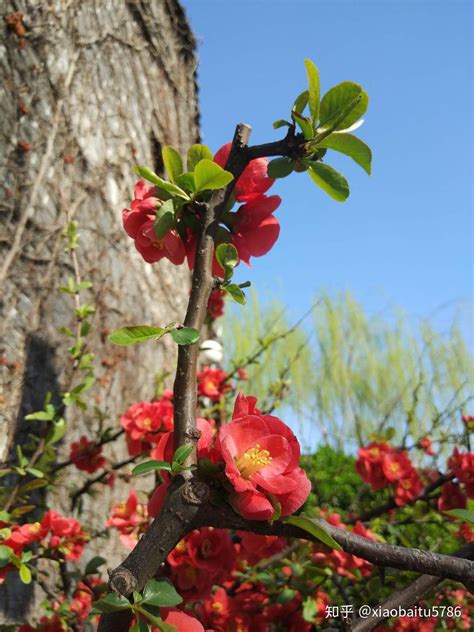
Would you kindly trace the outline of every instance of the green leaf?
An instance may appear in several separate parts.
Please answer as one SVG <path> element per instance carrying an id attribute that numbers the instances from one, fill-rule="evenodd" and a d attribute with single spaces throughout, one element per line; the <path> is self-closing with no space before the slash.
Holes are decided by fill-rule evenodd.
<path id="1" fill-rule="evenodd" d="M 310 91 L 306 90 L 299 94 L 295 101 L 293 105 L 292 111 L 296 111 L 297 113 L 302 114 L 308 102 L 309 96 L 309 92 Z"/>
<path id="2" fill-rule="evenodd" d="M 21 494 L 41 488 L 46 486 L 50 483 L 44 478 L 37 478 L 27 482 L 20 486 L 19 490 L 19 494 Z"/>
<path id="3" fill-rule="evenodd" d="M 108 336 L 108 340 L 114 344 L 124 346 L 138 343 L 150 340 L 158 340 L 166 333 L 168 333 L 169 329 L 165 328 L 152 327 L 147 325 L 137 325 L 120 328 L 114 331 Z"/>
<path id="4" fill-rule="evenodd" d="M 194 144 L 188 149 L 187 156 L 187 167 L 188 171 L 194 171 L 195 167 L 201 160 L 205 159 L 212 160 L 213 156 L 211 151 L 207 145 L 201 144 Z"/>
<path id="5" fill-rule="evenodd" d="M 48 446 L 52 445 L 60 440 L 65 434 L 66 428 L 65 420 L 62 418 L 52 423 L 54 424 L 50 428 L 48 433 L 46 437 L 46 445 Z"/>
<path id="6" fill-rule="evenodd" d="M 282 178 L 287 176 L 292 173 L 294 167 L 294 163 L 290 158 L 284 157 L 280 157 L 270 161 L 267 168 L 267 173 L 269 177 L 274 178 Z"/>
<path id="7" fill-rule="evenodd" d="M 320 101 L 320 85 L 319 72 L 315 64 L 310 59 L 304 59 L 308 82 L 308 90 L 309 96 L 308 100 L 313 126 L 315 129 L 319 119 Z"/>
<path id="8" fill-rule="evenodd" d="M 292 123 L 286 120 L 280 119 L 273 123 L 273 128 L 276 129 L 286 126 L 291 127 Z"/>
<path id="9" fill-rule="evenodd" d="M 458 519 L 466 522 L 471 525 L 474 525 L 474 511 L 472 510 L 463 509 L 459 508 L 460 509 L 454 509 L 443 512 Z"/>
<path id="10" fill-rule="evenodd" d="M 297 123 L 303 134 L 306 140 L 311 140 L 314 136 L 314 134 L 310 119 L 301 115 L 294 111 L 292 113 L 293 120 Z"/>
<path id="11" fill-rule="evenodd" d="M 292 600 L 294 597 L 296 593 L 296 591 L 286 586 L 279 593 L 275 601 L 279 604 L 285 604 Z"/>
<path id="12" fill-rule="evenodd" d="M 318 612 L 318 608 L 316 602 L 312 596 L 308 596 L 303 604 L 303 609 L 302 613 L 304 621 L 311 623 L 313 622 Z"/>
<path id="13" fill-rule="evenodd" d="M 223 188 L 233 180 L 233 175 L 229 172 L 225 170 L 216 163 L 208 159 L 202 159 L 197 164 L 194 171 L 194 175 L 196 190 L 198 192 L 206 190 L 213 190 Z"/>
<path id="14" fill-rule="evenodd" d="M 136 174 L 154 184 L 165 191 L 173 195 L 181 198 L 187 201 L 191 200 L 190 199 L 189 195 L 182 189 L 178 186 L 172 183 L 166 181 L 153 172 L 152 170 L 145 166 L 136 166 L 133 170 Z"/>
<path id="15" fill-rule="evenodd" d="M 342 82 L 329 90 L 321 101 L 320 108 L 320 127 L 328 129 L 334 125 L 334 129 L 343 129 L 347 128 L 359 119 L 366 111 L 368 104 L 368 96 L 361 86 L 352 82 Z"/>
<path id="16" fill-rule="evenodd" d="M 108 593 L 102 598 L 92 603 L 94 609 L 90 612 L 93 614 L 103 613 L 107 613 L 126 610 L 131 608 L 131 603 L 124 596 L 113 593 Z"/>
<path id="17" fill-rule="evenodd" d="M 29 414 L 25 416 L 25 420 L 51 421 L 55 415 L 55 410 L 53 405 L 47 405 L 45 410 Z"/>
<path id="18" fill-rule="evenodd" d="M 337 550 L 341 550 L 340 546 L 323 527 L 307 517 L 303 515 L 291 516 L 283 521 L 297 527 L 309 533 L 329 547 Z"/>
<path id="19" fill-rule="evenodd" d="M 183 173 L 183 163 L 181 157 L 179 153 L 176 149 L 171 146 L 166 145 L 162 149 L 162 156 L 164 165 L 169 178 L 171 182 L 175 183 L 178 176 Z"/>
<path id="20" fill-rule="evenodd" d="M 194 174 L 191 172 L 187 172 L 180 175 L 177 179 L 176 184 L 182 188 L 186 191 L 191 193 L 195 192 L 195 187 Z"/>
<path id="21" fill-rule="evenodd" d="M 151 460 L 142 463 L 134 467 L 132 471 L 132 475 L 141 475 L 146 474 L 153 471 L 160 470 L 171 471 L 171 464 L 165 461 L 157 460 Z"/>
<path id="22" fill-rule="evenodd" d="M 40 479 L 44 478 L 44 472 L 40 470 L 37 468 L 31 467 L 27 467 L 26 470 L 26 472 L 30 473 L 30 474 L 38 479 Z"/>
<path id="23" fill-rule="evenodd" d="M 0 545 L 0 568 L 2 568 L 8 565 L 10 561 L 11 557 L 13 553 L 13 549 L 6 545 Z"/>
<path id="24" fill-rule="evenodd" d="M 229 284 L 223 288 L 231 297 L 234 301 L 240 304 L 246 304 L 246 298 L 245 294 L 237 284 Z"/>
<path id="25" fill-rule="evenodd" d="M 177 463 L 182 465 L 193 450 L 193 446 L 184 445 L 177 448 L 177 449 L 174 454 L 172 460 Z"/>
<path id="26" fill-rule="evenodd" d="M 172 228 L 174 224 L 175 211 L 174 208 L 173 200 L 166 200 L 158 210 L 154 222 L 154 226 L 156 235 L 159 240 L 163 238 L 170 228 Z"/>
<path id="27" fill-rule="evenodd" d="M 149 632 L 150 630 L 148 623 L 147 623 L 141 619 L 130 628 L 130 632 Z"/>
<path id="28" fill-rule="evenodd" d="M 30 584 L 32 580 L 32 574 L 30 568 L 25 564 L 21 564 L 19 568 L 19 575 L 22 582 L 22 583 L 26 584 Z"/>
<path id="29" fill-rule="evenodd" d="M 144 606 L 139 606 L 137 609 L 138 612 L 144 616 L 150 621 L 162 632 L 178 632 L 176 626 L 165 623 L 160 617 L 151 612 L 149 608 L 153 608 L 150 605 L 148 609 L 146 605 Z"/>
<path id="30" fill-rule="evenodd" d="M 337 201 L 345 201 L 349 195 L 349 186 L 347 180 L 338 172 L 333 168 L 328 165 L 318 162 L 313 162 L 305 161 L 308 167 L 308 173 L 315 183 L 333 198 Z"/>
<path id="31" fill-rule="evenodd" d="M 174 341 L 179 345 L 190 345 L 194 344 L 198 341 L 200 336 L 199 331 L 193 328 L 185 327 L 173 329 L 171 331 L 171 335 Z"/>
<path id="32" fill-rule="evenodd" d="M 87 564 L 85 570 L 85 575 L 89 575 L 97 573 L 99 567 L 106 563 L 106 561 L 103 557 L 99 556 L 94 556 Z"/>
<path id="33" fill-rule="evenodd" d="M 229 280 L 232 276 L 233 270 L 237 265 L 239 261 L 238 253 L 236 248 L 232 244 L 226 243 L 222 243 L 217 246 L 215 253 L 216 258 L 218 262 L 224 271 L 224 281 Z"/>
<path id="34" fill-rule="evenodd" d="M 372 153 L 369 147 L 361 140 L 357 137 L 350 134 L 342 133 L 337 133 L 327 137 L 317 144 L 319 146 L 335 150 L 350 157 L 366 171 L 370 176 L 371 172 L 371 167 Z"/>
<path id="35" fill-rule="evenodd" d="M 160 607 L 168 606 L 169 607 L 180 604 L 183 600 L 181 596 L 176 591 L 173 585 L 169 581 L 152 579 L 146 585 L 142 593 L 143 599 L 142 603 Z"/>

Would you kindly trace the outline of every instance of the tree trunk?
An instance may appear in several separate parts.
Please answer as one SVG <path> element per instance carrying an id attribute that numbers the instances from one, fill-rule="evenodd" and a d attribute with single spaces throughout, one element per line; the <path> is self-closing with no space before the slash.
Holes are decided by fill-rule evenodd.
<path id="1" fill-rule="evenodd" d="M 73 297 L 56 291 L 73 273 L 69 255 L 64 252 L 63 230 L 72 218 L 79 223 L 80 245 L 77 253 L 81 276 L 93 283 L 90 299 L 95 305 L 92 340 L 98 382 L 88 399 L 93 402 L 87 411 L 67 415 L 68 430 L 58 458 L 63 459 L 68 452 L 71 440 L 82 434 L 92 434 L 98 420 L 94 419 L 93 404 L 106 413 L 108 425 L 119 428 L 119 416 L 131 402 L 152 398 L 156 373 L 174 369 L 175 349 L 170 340 L 129 348 L 115 347 L 105 340 L 108 331 L 120 325 L 145 323 L 159 325 L 182 320 L 189 289 L 189 274 L 185 266 L 177 268 L 164 261 L 152 266 L 143 262 L 121 227 L 121 210 L 129 204 L 136 179 L 130 168 L 137 164 L 147 164 L 162 172 L 161 145 L 171 144 L 183 151 L 198 139 L 195 41 L 178 0 L 78 0 L 58 1 L 6 0 L 1 9 L 3 36 L 0 46 L 2 116 L 1 121 L 1 210 L 2 225 L 0 265 L 1 305 L 1 379 L 0 461 L 7 461 L 14 441 L 21 441 L 30 427 L 23 416 L 42 407 L 47 391 L 56 397 L 67 388 L 70 365 L 67 349 L 70 343 L 57 329 L 73 322 Z M 100 503 L 85 502 L 83 518 L 86 525 L 101 530 L 111 503 L 111 489 L 100 487 Z M 69 491 L 81 481 L 77 471 L 64 476 L 49 504 L 70 513 Z M 25 611 L 24 594 L 3 590 L 0 599 L 8 615 L 21 618 Z M 125 552 L 113 537 L 109 542 L 99 541 L 98 548 L 111 564 Z M 124 443 L 107 446 L 107 456 L 113 462 L 125 456 Z M 129 485 L 112 490 L 116 503 L 128 494 Z"/>

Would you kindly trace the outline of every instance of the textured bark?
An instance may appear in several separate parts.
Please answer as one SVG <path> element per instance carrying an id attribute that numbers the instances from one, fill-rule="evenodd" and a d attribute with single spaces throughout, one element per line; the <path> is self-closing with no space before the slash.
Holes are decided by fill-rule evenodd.
<path id="1" fill-rule="evenodd" d="M 0 56 L 2 117 L 0 121 L 1 187 L 0 212 L 2 227 L 0 246 L 1 321 L 0 326 L 2 364 L 0 436 L 0 461 L 7 460 L 13 442 L 24 437 L 23 415 L 41 408 L 46 391 L 58 395 L 68 381 L 68 342 L 57 330 L 72 320 L 71 297 L 56 292 L 71 273 L 69 257 L 64 253 L 61 234 L 69 218 L 79 221 L 80 245 L 78 252 L 82 276 L 94 283 L 91 300 L 96 305 L 93 344 L 99 381 L 90 398 L 107 413 L 109 425 L 118 425 L 118 417 L 129 403 L 152 396 L 155 373 L 174 370 L 175 352 L 172 340 L 123 349 L 106 342 L 106 331 L 127 323 L 163 324 L 183 320 L 189 289 L 189 274 L 185 266 L 178 269 L 165 262 L 152 266 L 143 262 L 121 228 L 121 210 L 131 199 L 135 178 L 130 167 L 146 163 L 161 172 L 161 145 L 172 144 L 182 151 L 198 139 L 198 117 L 195 72 L 196 64 L 194 39 L 177 0 L 124 1 L 108 0 L 76 0 L 49 2 L 19 0 L 2 3 Z M 107 486 L 100 486 L 101 503 L 84 502 L 84 523 L 100 530 L 110 507 L 111 493 Z M 69 433 L 58 458 L 64 458 L 72 437 L 87 432 L 93 423 L 92 412 L 68 414 Z M 77 473 L 65 474 L 51 502 L 60 509 L 69 512 L 69 493 L 80 481 Z M 113 537 L 109 542 L 100 541 L 98 548 L 113 563 L 125 552 Z M 20 615 L 25 605 L 3 591 L 0 600 L 10 613 Z M 125 457 L 123 441 L 107 447 L 106 453 L 113 462 Z M 12 23 L 11 15 L 21 11 L 21 22 Z M 114 489 L 114 500 L 121 500 L 120 488 Z"/>

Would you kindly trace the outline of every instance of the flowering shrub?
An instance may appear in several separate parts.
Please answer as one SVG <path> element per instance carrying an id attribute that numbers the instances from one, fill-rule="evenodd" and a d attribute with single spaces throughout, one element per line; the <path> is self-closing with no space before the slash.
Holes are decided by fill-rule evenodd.
<path id="1" fill-rule="evenodd" d="M 219 632 L 305 632 L 329 624 L 342 625 L 329 607 L 385 599 L 389 590 L 406 589 L 404 572 L 382 576 L 372 563 L 393 567 L 392 543 L 398 545 L 397 569 L 403 546 L 423 545 L 426 550 L 440 548 L 450 556 L 460 543 L 473 540 L 474 457 L 469 438 L 473 417 L 463 413 L 458 443 L 441 472 L 433 465 L 444 447 L 434 450 L 431 435 L 416 437 L 411 424 L 399 445 L 396 431 L 386 433 L 381 420 L 380 435 L 358 448 L 358 458 L 335 453 L 318 468 L 319 451 L 301 467 L 301 448 L 293 430 L 272 412 L 285 393 L 279 388 L 273 404 L 257 408 L 257 398 L 238 392 L 239 382 L 249 380 L 246 371 L 277 338 L 267 337 L 241 367 L 199 366 L 199 342 L 203 327 L 222 315 L 225 296 L 245 305 L 248 283 L 232 283 L 235 266 L 267 254 L 279 238 L 280 226 L 274 214 L 281 204 L 280 196 L 267 194 L 274 182 L 295 172 L 307 172 L 312 181 L 335 200 L 343 201 L 350 195 L 347 180 L 323 160 L 329 149 L 348 155 L 369 174 L 372 154 L 364 142 L 350 133 L 360 125 L 369 96 L 354 82 L 342 82 L 321 98 L 317 66 L 305 60 L 308 88 L 296 98 L 288 120 L 275 121 L 274 128 L 288 127 L 284 140 L 249 148 L 246 126 L 239 126 L 234 140 L 213 154 L 205 145 L 192 145 L 184 159 L 172 146 L 162 148 L 167 180 L 142 165 L 134 170 L 140 176 L 130 207 L 122 211 L 123 228 L 147 263 L 168 259 L 174 266 L 187 262 L 194 275 L 189 308 L 183 324 L 127 326 L 108 334 L 109 341 L 122 346 L 170 337 L 180 346 L 173 392 L 159 380 L 151 400 L 135 402 L 108 428 L 106 412 L 96 407 L 90 431 L 71 444 L 67 461 L 57 461 L 55 451 L 66 430 L 66 411 L 70 406 L 81 412 L 88 411 L 87 392 L 97 382 L 89 338 L 95 306 L 82 298 L 92 285 L 80 277 L 77 222 L 69 221 L 63 234 L 74 274 L 60 290 L 74 300 L 74 327 L 60 329 L 70 339 L 71 381 L 57 405 L 49 394 L 41 411 L 31 412 L 25 419 L 47 425 L 37 436 L 33 433 L 0 474 L 12 480 L 1 493 L 0 534 L 0 583 L 17 573 L 23 584 L 37 581 L 49 598 L 34 615 L 35 623 L 19 625 L 20 631 L 86 631 L 100 622 L 136 632 L 155 630 L 193 632 L 212 630 Z M 112 506 L 103 532 L 90 533 L 83 523 L 82 496 L 96 492 L 98 484 L 112 485 L 117 476 L 129 483 L 128 499 Z M 79 484 L 71 492 L 71 507 L 82 520 L 45 509 L 41 489 L 54 485 L 60 470 L 75 466 Z M 129 554 L 125 564 L 109 573 L 109 587 L 100 569 L 107 560 L 83 554 L 89 542 L 108 535 L 113 529 Z M 445 603 L 461 608 L 459 630 L 473 627 L 466 590 L 446 583 L 430 605 Z M 449 566 L 439 557 L 440 579 L 459 583 L 461 557 L 451 557 Z M 435 629 L 436 619 L 400 618 L 390 629 Z M 129 457 L 121 462 L 105 456 L 107 443 L 124 440 Z M 408 551 L 409 569 L 426 572 L 425 555 Z M 142 486 L 130 485 L 131 476 L 149 475 Z M 442 522 L 443 538 L 435 530 Z"/>

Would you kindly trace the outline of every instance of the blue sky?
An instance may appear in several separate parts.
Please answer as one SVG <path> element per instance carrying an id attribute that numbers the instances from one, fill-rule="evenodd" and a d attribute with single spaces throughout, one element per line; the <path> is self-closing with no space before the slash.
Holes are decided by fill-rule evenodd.
<path id="1" fill-rule="evenodd" d="M 449 307 L 441 310 L 443 325 L 450 319 L 453 305 L 468 304 L 472 296 L 472 139 L 473 86 L 472 79 L 472 2 L 457 0 L 351 0 L 186 0 L 182 1 L 199 44 L 199 76 L 202 136 L 213 152 L 231 138 L 237 121 L 253 125 L 252 143 L 272 141 L 281 136 L 281 130 L 272 130 L 272 121 L 287 117 L 295 96 L 305 88 L 304 57 L 310 57 L 319 67 L 323 91 L 343 80 L 357 81 L 369 92 L 370 103 L 363 127 L 357 132 L 374 150 L 373 175 L 369 176 L 343 155 L 327 161 L 347 176 L 352 190 L 348 202 L 338 204 L 314 186 L 306 174 L 298 174 L 277 182 L 271 191 L 284 199 L 277 213 L 282 228 L 279 240 L 270 253 L 239 272 L 238 281 L 249 280 L 261 295 L 278 297 L 297 316 L 305 311 L 321 288 L 335 293 L 349 288 L 370 312 L 391 304 L 401 305 L 413 316 L 426 317 L 448 302 Z"/>

